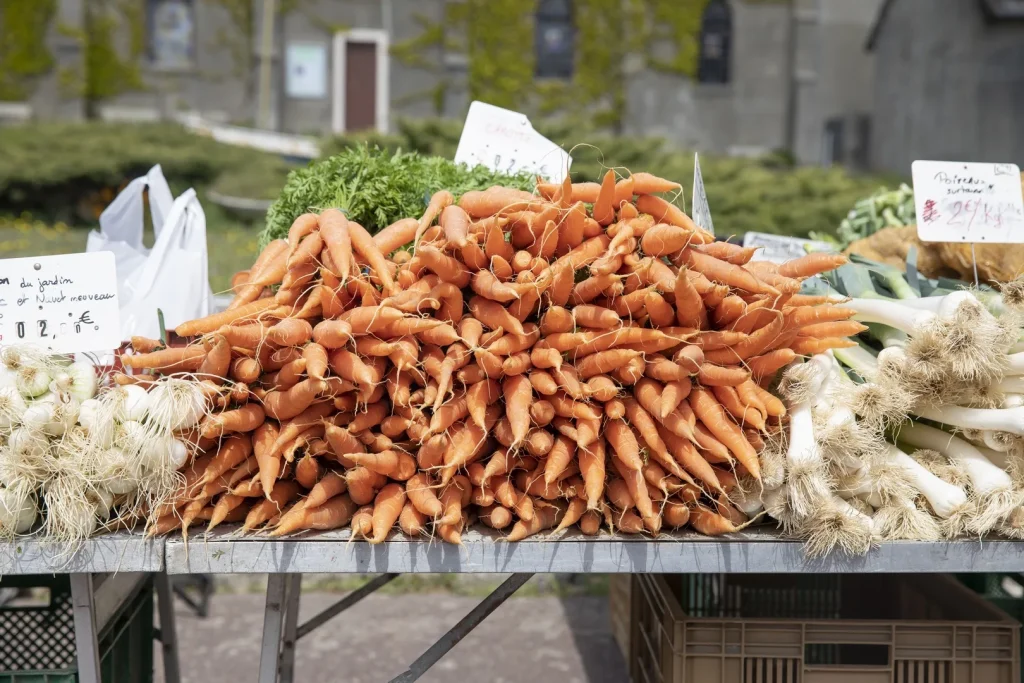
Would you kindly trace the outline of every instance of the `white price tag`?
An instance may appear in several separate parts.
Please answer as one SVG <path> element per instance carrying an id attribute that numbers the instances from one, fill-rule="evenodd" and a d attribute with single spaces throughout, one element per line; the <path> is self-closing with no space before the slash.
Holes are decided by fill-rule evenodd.
<path id="1" fill-rule="evenodd" d="M 695 153 L 694 164 L 694 174 L 692 194 L 692 218 L 695 224 L 714 235 L 714 228 L 710 210 L 707 199 L 699 163 L 698 154 Z"/>
<path id="2" fill-rule="evenodd" d="M 455 156 L 454 161 L 472 166 L 481 165 L 498 172 L 511 173 L 525 171 L 539 175 L 549 182 L 562 182 L 572 163 L 571 156 L 554 143 L 535 131 L 526 115 L 474 100 L 470 106 Z"/>
<path id="3" fill-rule="evenodd" d="M 743 247 L 763 247 L 753 258 L 754 261 L 769 261 L 775 263 L 782 263 L 807 254 L 809 246 L 811 251 L 834 251 L 833 246 L 825 242 L 787 236 L 754 232 L 748 232 L 744 234 Z"/>
<path id="4" fill-rule="evenodd" d="M 1019 166 L 1011 164 L 973 163 L 926 161 L 913 161 L 912 168 L 918 237 L 925 242 L 1024 243 L 1024 204 Z"/>
<path id="5" fill-rule="evenodd" d="M 68 353 L 116 349 L 121 342 L 118 289 L 114 255 L 110 252 L 87 253 L 0 260 L 0 345 L 31 343 L 40 345 L 55 353 Z"/>

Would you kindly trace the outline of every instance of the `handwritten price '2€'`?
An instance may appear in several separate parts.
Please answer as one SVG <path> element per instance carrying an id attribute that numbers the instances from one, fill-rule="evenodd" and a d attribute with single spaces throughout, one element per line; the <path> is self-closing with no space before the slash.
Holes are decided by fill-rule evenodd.
<path id="1" fill-rule="evenodd" d="M 1019 222 L 1023 218 L 1017 208 L 1011 202 L 994 202 L 976 199 L 957 199 L 947 198 L 937 201 L 931 198 L 926 198 L 920 219 L 925 223 L 932 225 L 947 225 L 969 230 L 973 228 L 993 228 L 998 229 L 1004 227 L 1004 219 L 1013 223 Z"/>

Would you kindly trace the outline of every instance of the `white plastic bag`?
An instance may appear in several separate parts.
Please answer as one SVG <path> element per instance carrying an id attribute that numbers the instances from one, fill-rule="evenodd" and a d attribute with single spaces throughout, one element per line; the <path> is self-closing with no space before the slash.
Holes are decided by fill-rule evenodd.
<path id="1" fill-rule="evenodd" d="M 159 334 L 158 308 L 162 311 L 166 328 L 171 329 L 183 322 L 209 314 L 213 295 L 209 287 L 205 215 L 194 190 L 190 189 L 172 201 L 172 194 L 158 164 L 144 177 L 133 180 L 100 215 L 100 231 L 90 232 L 86 251 L 110 251 L 114 253 L 118 276 L 122 337 L 126 340 L 135 335 L 157 338 Z M 148 188 L 155 239 L 152 251 L 143 245 L 144 210 L 144 191 Z"/>

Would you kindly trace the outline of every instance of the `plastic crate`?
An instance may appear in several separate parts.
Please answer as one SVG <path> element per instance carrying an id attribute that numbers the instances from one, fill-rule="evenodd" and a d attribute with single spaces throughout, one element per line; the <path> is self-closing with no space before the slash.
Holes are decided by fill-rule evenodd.
<path id="1" fill-rule="evenodd" d="M 631 586 L 631 576 L 627 574 L 613 574 L 608 577 L 609 610 L 612 634 L 622 653 L 624 660 L 629 658 L 629 647 L 631 604 L 630 592 Z"/>
<path id="2" fill-rule="evenodd" d="M 1020 624 L 947 576 L 934 575 L 634 575 L 631 590 L 630 673 L 634 683 L 1017 683 L 1020 678 Z"/>
<path id="3" fill-rule="evenodd" d="M 76 650 L 70 582 L 66 575 L 48 576 L 6 576 L 0 582 L 0 588 L 49 588 L 48 604 L 36 606 L 0 606 L 0 683 L 72 683 L 78 680 L 76 665 Z M 101 660 L 101 676 L 103 683 L 151 683 L 153 675 L 154 607 L 152 581 L 148 579 L 126 600 L 109 620 L 98 637 Z"/>

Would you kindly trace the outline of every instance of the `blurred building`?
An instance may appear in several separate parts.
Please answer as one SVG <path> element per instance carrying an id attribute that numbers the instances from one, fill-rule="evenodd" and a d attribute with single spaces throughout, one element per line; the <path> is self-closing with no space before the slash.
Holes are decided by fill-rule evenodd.
<path id="1" fill-rule="evenodd" d="M 446 116 L 462 118 L 469 103 L 464 86 L 468 65 L 464 54 L 446 54 L 442 46 L 424 47 L 424 56 L 443 70 L 418 68 L 392 56 L 391 47 L 422 34 L 424 22 L 442 22 L 447 0 L 301 0 L 301 11 L 287 11 L 271 24 L 262 22 L 263 8 L 290 0 L 252 0 L 251 12 L 229 13 L 225 3 L 208 0 L 139 0 L 145 4 L 145 50 L 140 67 L 144 88 L 103 101 L 98 114 L 107 119 L 153 120 L 190 112 L 217 121 L 267 126 L 286 132 L 313 134 L 390 127 L 397 117 Z M 862 47 L 882 0 L 711 0 L 705 11 L 699 37 L 700 59 L 696 80 L 648 68 L 641 58 L 630 64 L 622 131 L 626 135 L 660 135 L 682 146 L 723 153 L 756 154 L 783 148 L 805 163 L 867 165 L 874 82 L 874 56 Z M 572 0 L 536 0 L 537 77 L 572 78 Z M 83 114 L 82 103 L 60 92 L 56 72 L 45 78 L 27 103 L 0 103 L 0 114 L 69 119 Z M 82 57 L 80 45 L 55 27 L 48 38 L 59 67 L 73 67 Z M 64 27 L 82 27 L 85 0 L 61 0 L 57 22 Z M 455 84 L 440 102 L 424 96 L 442 79 Z M 928 5 L 928 0 L 907 0 L 907 5 Z"/>
<path id="2" fill-rule="evenodd" d="M 893 0 L 887 0 L 881 5 L 866 46 L 876 59 L 874 122 L 871 143 L 871 161 L 873 167 L 905 174 L 915 159 L 1021 163 L 1024 158 L 1024 128 L 1019 120 L 1024 108 L 1024 0 Z"/>

